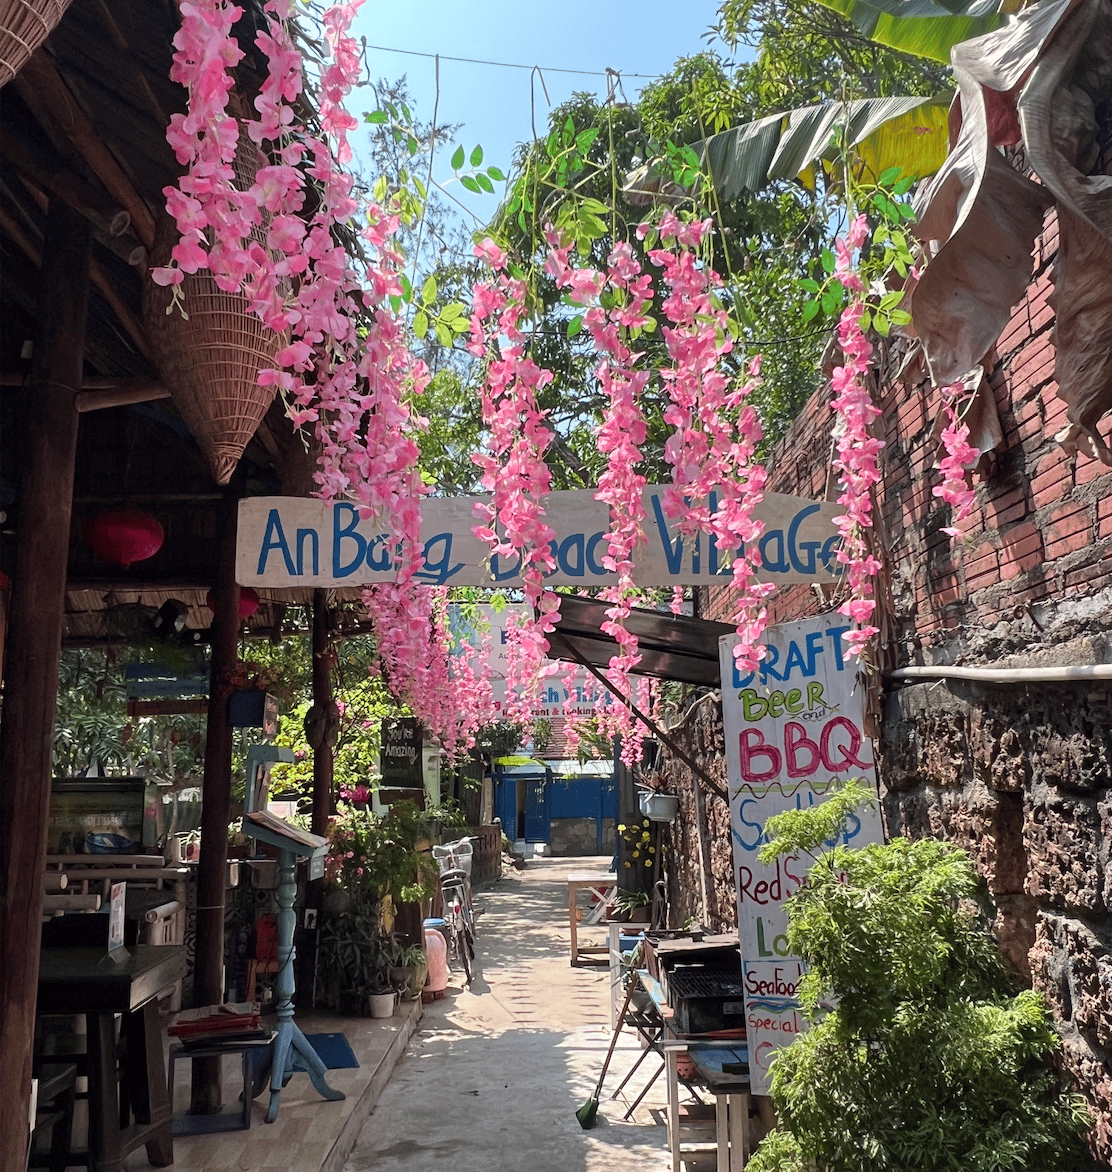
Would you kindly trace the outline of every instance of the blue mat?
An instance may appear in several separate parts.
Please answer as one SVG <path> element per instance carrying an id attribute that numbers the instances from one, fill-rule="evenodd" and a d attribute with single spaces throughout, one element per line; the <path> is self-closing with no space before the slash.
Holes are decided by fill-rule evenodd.
<path id="1" fill-rule="evenodd" d="M 307 1040 L 322 1060 L 327 1069 L 359 1068 L 359 1062 L 344 1034 L 338 1032 L 306 1035 Z M 304 1069 L 296 1055 L 290 1069 L 296 1071 Z"/>
<path id="2" fill-rule="evenodd" d="M 306 1039 L 321 1059 L 327 1069 L 358 1068 L 360 1064 L 344 1034 L 339 1033 L 306 1034 Z M 252 1056 L 256 1076 L 260 1073 L 264 1064 L 270 1060 L 272 1053 L 271 1046 Z M 305 1072 L 305 1068 L 297 1054 L 291 1051 L 292 1060 L 288 1068 L 289 1073 Z"/>

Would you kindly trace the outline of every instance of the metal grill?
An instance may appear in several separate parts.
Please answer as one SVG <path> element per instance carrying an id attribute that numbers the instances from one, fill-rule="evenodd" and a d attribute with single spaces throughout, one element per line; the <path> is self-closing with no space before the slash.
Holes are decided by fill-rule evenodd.
<path id="1" fill-rule="evenodd" d="M 676 998 L 699 998 L 744 999 L 744 987 L 741 974 L 725 971 L 701 970 L 697 972 L 684 969 L 675 969 L 668 976 L 668 986 L 674 1002 Z"/>

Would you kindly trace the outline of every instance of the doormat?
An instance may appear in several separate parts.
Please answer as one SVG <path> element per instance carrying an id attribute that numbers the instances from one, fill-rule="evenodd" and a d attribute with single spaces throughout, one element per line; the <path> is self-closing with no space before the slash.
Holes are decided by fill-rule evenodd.
<path id="1" fill-rule="evenodd" d="M 339 1033 L 306 1034 L 306 1039 L 321 1059 L 327 1069 L 358 1068 L 360 1064 L 344 1034 Z M 268 1068 L 273 1054 L 273 1047 L 269 1046 L 252 1055 L 256 1084 L 262 1076 L 264 1068 Z M 288 1074 L 306 1072 L 306 1069 L 297 1053 L 291 1049 Z"/>
<path id="2" fill-rule="evenodd" d="M 305 1035 L 308 1041 L 328 1069 L 358 1068 L 360 1064 L 344 1034 L 340 1032 Z M 292 1070 L 305 1070 L 296 1055 L 292 1066 Z"/>

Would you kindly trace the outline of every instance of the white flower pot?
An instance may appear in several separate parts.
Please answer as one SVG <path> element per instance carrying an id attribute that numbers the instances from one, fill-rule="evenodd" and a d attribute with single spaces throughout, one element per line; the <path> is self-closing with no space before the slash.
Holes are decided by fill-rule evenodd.
<path id="1" fill-rule="evenodd" d="M 393 1015 L 397 996 L 395 992 L 368 995 L 368 1002 L 370 1017 L 378 1019 L 388 1018 Z"/>
<path id="2" fill-rule="evenodd" d="M 646 791 L 642 791 L 639 798 L 639 805 L 642 813 L 652 821 L 669 822 L 673 821 L 678 811 L 678 799 L 675 795 Z"/>

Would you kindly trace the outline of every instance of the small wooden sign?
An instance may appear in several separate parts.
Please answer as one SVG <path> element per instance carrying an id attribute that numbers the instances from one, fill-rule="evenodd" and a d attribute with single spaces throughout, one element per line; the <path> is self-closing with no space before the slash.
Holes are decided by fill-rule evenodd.
<path id="1" fill-rule="evenodd" d="M 110 893 L 108 944 L 109 956 L 115 956 L 124 949 L 125 912 L 125 898 L 126 882 L 111 884 Z"/>

